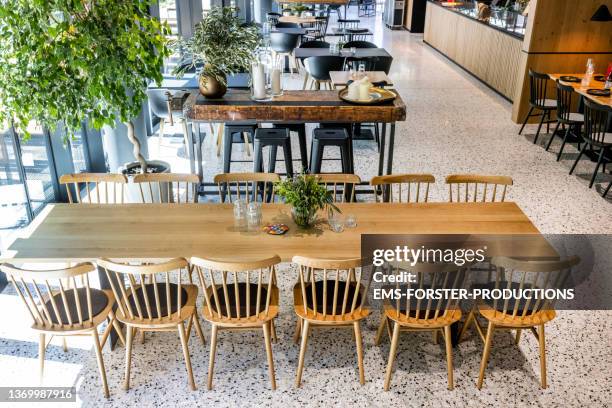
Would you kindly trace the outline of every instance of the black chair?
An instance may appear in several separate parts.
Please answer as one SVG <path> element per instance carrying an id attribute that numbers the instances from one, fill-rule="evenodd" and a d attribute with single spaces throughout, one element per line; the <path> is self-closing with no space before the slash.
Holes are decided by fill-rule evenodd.
<path id="1" fill-rule="evenodd" d="M 371 38 L 371 34 L 367 28 L 348 28 L 345 32 L 343 37 L 345 42 L 358 41 L 366 41 L 366 39 Z"/>
<path id="2" fill-rule="evenodd" d="M 367 58 L 365 61 L 366 71 L 382 71 L 388 74 L 390 70 L 391 65 L 393 61 L 393 56 L 380 56 L 378 57 Z"/>
<path id="3" fill-rule="evenodd" d="M 359 0 L 358 7 L 358 16 L 361 17 L 372 17 L 376 15 L 376 1 L 374 0 Z"/>
<path id="4" fill-rule="evenodd" d="M 346 129 L 342 128 L 331 129 L 325 128 L 319 128 L 314 130 L 313 135 L 313 139 L 311 151 L 311 158 L 309 170 L 313 174 L 320 174 L 322 165 L 324 150 L 325 146 L 336 146 L 340 148 L 342 173 L 348 173 L 352 174 L 354 172 L 352 160 L 350 139 Z"/>
<path id="5" fill-rule="evenodd" d="M 298 28 L 300 27 L 299 24 L 295 23 L 287 22 L 281 22 L 279 21 L 276 25 L 277 28 Z"/>
<path id="6" fill-rule="evenodd" d="M 319 56 L 309 57 L 304 60 L 304 64 L 307 72 L 313 80 L 313 85 L 316 89 L 320 89 L 321 83 L 327 84 L 329 89 L 331 89 L 331 84 L 330 71 L 342 71 L 345 64 L 345 58 L 341 56 L 331 56 Z"/>
<path id="7" fill-rule="evenodd" d="M 580 150 L 580 152 L 569 173 L 571 175 L 586 149 L 587 145 L 595 152 L 599 150 L 598 158 L 596 166 L 590 181 L 589 188 L 594 184 L 600 166 L 604 163 L 604 172 L 606 163 L 609 161 L 612 145 L 612 133 L 607 133 L 612 117 L 612 110 L 608 107 L 601 105 L 586 99 L 585 102 L 584 121 L 585 131 L 583 138 L 585 142 Z"/>
<path id="8" fill-rule="evenodd" d="M 268 22 L 273 26 L 277 26 L 278 22 L 279 24 L 279 19 L 282 15 L 278 13 L 272 12 L 270 12 L 266 14 L 267 22 Z"/>
<path id="9" fill-rule="evenodd" d="M 315 17 L 315 21 L 312 25 L 312 27 L 307 29 L 307 33 L 304 37 L 308 40 L 320 40 L 324 39 L 327 31 L 328 22 L 329 18 L 327 15 L 322 17 Z"/>
<path id="10" fill-rule="evenodd" d="M 300 35 L 280 32 L 272 32 L 270 35 L 270 47 L 277 62 L 280 62 L 280 58 L 285 57 L 289 58 L 289 67 L 292 74 L 293 72 L 292 64 L 296 70 L 298 69 L 293 52 L 300 40 Z"/>
<path id="11" fill-rule="evenodd" d="M 338 19 L 337 22 L 340 29 L 354 28 L 358 28 L 361 21 L 358 19 Z"/>
<path id="12" fill-rule="evenodd" d="M 299 46 L 299 48 L 321 48 L 321 49 L 325 48 L 329 49 L 330 45 L 327 41 L 314 40 L 310 40 L 312 41 L 308 41 L 302 42 Z M 307 84 L 309 77 L 308 72 L 307 72 L 302 60 L 298 60 L 298 66 L 303 69 L 304 73 L 304 81 L 302 89 L 306 89 Z"/>
<path id="13" fill-rule="evenodd" d="M 555 111 L 557 107 L 557 102 L 553 99 L 547 99 L 547 89 L 549 78 L 547 74 L 539 73 L 529 69 L 530 89 L 530 108 L 519 132 L 519 136 L 521 134 L 530 117 L 535 116 L 541 116 L 538 128 L 533 143 L 536 143 L 543 123 L 546 117 L 547 119 L 547 133 L 549 132 L 550 116 L 551 112 Z M 538 113 L 533 114 L 534 110 L 541 111 Z"/>
<path id="14" fill-rule="evenodd" d="M 372 48 L 377 48 L 379 47 L 375 44 L 367 41 L 348 41 L 350 42 L 346 42 L 343 46 L 343 48 Z"/>
<path id="15" fill-rule="evenodd" d="M 259 128 L 255 131 L 254 162 L 254 172 L 264 172 L 263 159 L 263 147 L 269 147 L 269 155 L 268 172 L 275 173 L 276 161 L 278 147 L 282 147 L 286 169 L 286 174 L 289 178 L 293 177 L 293 169 L 290 136 L 289 130 L 285 128 Z"/>
<path id="16" fill-rule="evenodd" d="M 546 151 L 548 151 L 561 124 L 566 128 L 564 135 L 562 144 L 558 153 L 556 161 L 559 161 L 561 157 L 564 147 L 571 134 L 577 142 L 580 150 L 581 132 L 581 128 L 584 122 L 584 116 L 579 113 L 575 113 L 571 112 L 572 102 L 574 91 L 572 86 L 562 84 L 557 80 L 557 124 L 546 147 Z"/>

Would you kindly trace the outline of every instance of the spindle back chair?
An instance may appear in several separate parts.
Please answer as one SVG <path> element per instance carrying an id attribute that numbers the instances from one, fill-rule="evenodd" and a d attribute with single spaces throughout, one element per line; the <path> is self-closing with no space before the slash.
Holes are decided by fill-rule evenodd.
<path id="1" fill-rule="evenodd" d="M 76 173 L 72 174 L 65 174 L 60 177 L 59 183 L 65 185 L 68 197 L 70 203 L 111 204 L 124 203 L 125 197 L 125 186 L 128 181 L 125 175 L 110 173 Z M 81 191 L 84 187 L 86 193 L 84 197 L 81 196 Z"/>
<path id="2" fill-rule="evenodd" d="M 190 283 L 184 283 L 183 273 L 185 269 L 190 282 L 191 271 L 188 262 L 183 258 L 177 258 L 155 264 L 151 263 L 135 265 L 117 262 L 107 259 L 100 259 L 96 262 L 106 275 L 116 299 L 118 308 L 117 319 L 127 326 L 126 359 L 124 389 L 129 389 L 130 377 L 132 346 L 136 330 L 145 331 L 178 331 L 182 346 L 188 374 L 189 384 L 192 390 L 196 390 L 189 353 L 188 341 L 193 323 L 202 343 L 204 339 L 198 319 L 196 305 L 198 290 L 197 286 Z M 183 326 L 187 322 L 187 329 Z"/>
<path id="3" fill-rule="evenodd" d="M 197 273 L 204 295 L 203 318 L 211 323 L 212 327 L 208 380 L 208 389 L 212 389 L 212 385 L 218 330 L 263 330 L 271 385 L 271 389 L 276 389 L 276 385 L 271 343 L 271 336 L 276 340 L 275 328 L 273 322 L 279 311 L 279 290 L 276 284 L 276 267 L 281 261 L 279 257 L 275 255 L 270 257 L 249 261 L 227 261 L 193 257 L 191 263 Z"/>
<path id="4" fill-rule="evenodd" d="M 513 185 L 512 177 L 504 176 L 470 175 L 454 174 L 446 177 L 446 182 L 449 187 L 449 202 L 504 202 L 506 197 L 507 187 Z"/>
<path id="5" fill-rule="evenodd" d="M 280 176 L 275 173 L 225 173 L 215 175 L 214 182 L 218 185 L 220 202 L 228 201 L 230 203 L 242 198 L 248 202 L 252 201 L 273 202 L 275 197 L 275 193 L 274 184 L 280 181 Z"/>
<path id="6" fill-rule="evenodd" d="M 301 336 L 301 343 L 296 380 L 296 386 L 300 387 L 305 355 L 310 329 L 314 327 L 352 327 L 354 331 L 357 351 L 360 384 L 365 384 L 365 378 L 363 360 L 363 349 L 360 322 L 371 313 L 367 303 L 368 292 L 371 281 L 371 265 L 365 265 L 361 258 L 339 260 L 331 259 L 322 259 L 299 256 L 293 256 L 293 262 L 299 267 L 298 282 L 294 287 L 294 308 L 298 318 L 298 325 L 295 338 L 296 343 Z"/>
<path id="7" fill-rule="evenodd" d="M 197 203 L 198 199 L 197 189 L 199 185 L 199 177 L 194 174 L 164 173 L 147 173 L 134 175 L 133 181 L 139 188 L 141 203 Z"/>
<path id="8" fill-rule="evenodd" d="M 324 174 L 315 174 L 318 180 L 319 184 L 324 185 L 333 195 L 333 202 L 355 202 L 355 187 L 361 183 L 360 177 L 354 174 L 336 173 L 326 173 Z"/>
<path id="9" fill-rule="evenodd" d="M 371 180 L 370 184 L 375 187 L 375 198 L 376 202 L 382 201 L 387 202 L 404 202 L 408 203 L 415 202 L 428 202 L 430 184 L 435 183 L 435 177 L 430 174 L 397 174 L 395 175 L 376 176 Z M 381 189 L 377 189 L 380 185 Z M 406 194 L 402 194 L 403 190 Z"/>
<path id="10" fill-rule="evenodd" d="M 93 339 L 104 395 L 108 397 L 109 393 L 104 364 L 101 350 L 114 326 L 123 342 L 121 331 L 115 319 L 113 308 L 116 300 L 111 291 L 91 288 L 88 273 L 96 271 L 96 266 L 88 262 L 56 270 L 40 270 L 22 269 L 7 263 L 0 265 L 0 270 L 6 274 L 26 307 L 33 322 L 31 328 L 39 333 L 39 371 L 41 383 L 43 377 L 47 336 L 67 336 L 90 335 Z M 97 329 L 108 317 L 110 320 L 100 339 Z"/>

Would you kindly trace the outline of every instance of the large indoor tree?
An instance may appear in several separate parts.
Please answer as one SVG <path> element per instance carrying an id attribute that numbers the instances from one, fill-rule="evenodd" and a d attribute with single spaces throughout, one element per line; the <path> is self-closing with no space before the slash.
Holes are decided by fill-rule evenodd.
<path id="1" fill-rule="evenodd" d="M 63 125 L 68 138 L 81 128 L 83 120 L 96 129 L 106 126 L 115 127 L 118 119 L 127 124 L 130 141 L 134 144 L 134 155 L 141 165 L 142 172 L 146 171 L 146 162 L 140 151 L 140 144 L 134 133 L 132 119 L 139 115 L 146 97 L 146 87 L 152 81 L 161 82 L 164 58 L 169 55 L 166 35 L 170 33 L 167 25 L 149 15 L 151 0 L 0 0 L 0 119 L 3 123 L 12 122 L 16 130 L 25 138 L 29 137 L 27 127 L 31 120 L 51 130 Z"/>

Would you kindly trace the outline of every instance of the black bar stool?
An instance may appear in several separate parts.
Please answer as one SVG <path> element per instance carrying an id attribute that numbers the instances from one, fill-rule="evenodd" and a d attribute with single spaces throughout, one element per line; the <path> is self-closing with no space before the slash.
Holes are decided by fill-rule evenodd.
<path id="1" fill-rule="evenodd" d="M 233 122 L 231 123 L 226 123 L 224 127 L 223 143 L 224 149 L 223 172 L 226 173 L 230 173 L 231 162 L 249 162 L 244 160 L 239 161 L 237 160 L 231 160 L 232 148 L 234 143 L 244 143 L 245 139 L 252 143 L 254 134 L 257 128 L 257 124 L 254 122 Z M 246 137 L 242 136 L 246 134 Z"/>
<path id="2" fill-rule="evenodd" d="M 321 173 L 321 169 L 324 149 L 327 146 L 336 146 L 340 147 L 342 173 L 352 173 L 354 172 L 352 160 L 351 161 L 352 156 L 350 150 L 350 139 L 346 129 L 342 128 L 331 129 L 323 128 L 314 129 L 313 136 L 313 142 L 311 152 L 310 173 L 317 174 Z"/>
<path id="3" fill-rule="evenodd" d="M 283 151 L 287 177 L 293 177 L 293 169 L 291 147 L 289 128 L 259 128 L 255 130 L 254 159 L 254 172 L 263 172 L 263 148 L 269 146 L 269 155 L 268 172 L 274 173 L 275 171 L 277 152 L 278 147 L 282 147 Z"/>
<path id="4" fill-rule="evenodd" d="M 359 134 L 361 127 L 361 123 L 320 123 L 319 126 L 320 128 L 331 129 L 345 129 L 349 137 L 349 161 L 354 168 L 353 149 L 353 140 L 355 139 L 355 135 Z M 312 148 L 311 150 L 311 156 L 312 154 Z"/>
<path id="5" fill-rule="evenodd" d="M 306 143 L 306 128 L 304 123 L 281 123 L 272 125 L 275 128 L 281 128 L 287 129 L 291 132 L 296 132 L 298 136 L 299 147 L 300 153 L 300 158 L 302 166 L 302 169 L 305 173 L 308 168 L 307 150 Z"/>

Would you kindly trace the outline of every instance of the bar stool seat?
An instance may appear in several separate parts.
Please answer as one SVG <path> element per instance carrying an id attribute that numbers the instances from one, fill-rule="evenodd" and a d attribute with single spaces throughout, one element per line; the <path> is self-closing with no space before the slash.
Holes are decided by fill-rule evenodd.
<path id="1" fill-rule="evenodd" d="M 289 130 L 289 132 L 295 132 L 298 134 L 298 138 L 300 153 L 300 160 L 302 164 L 302 169 L 305 173 L 308 167 L 308 160 L 306 142 L 306 127 L 304 123 L 277 123 L 272 125 L 275 128 L 284 128 Z"/>
<path id="2" fill-rule="evenodd" d="M 263 147 L 269 147 L 269 155 L 268 172 L 273 173 L 275 172 L 277 152 L 278 147 L 282 147 L 283 151 L 287 177 L 293 177 L 293 169 L 291 148 L 290 133 L 289 128 L 259 128 L 255 130 L 254 161 L 254 172 L 264 172 L 263 159 Z"/>
<path id="3" fill-rule="evenodd" d="M 238 160 L 231 160 L 232 148 L 234 143 L 247 143 L 247 153 L 249 153 L 248 143 L 253 141 L 253 136 L 258 126 L 256 122 L 248 121 L 246 122 L 236 122 L 226 123 L 224 127 L 224 138 L 223 142 L 224 146 L 224 152 L 223 167 L 224 173 L 230 173 L 231 162 L 239 162 Z M 244 162 L 246 161 L 239 161 Z"/>
<path id="4" fill-rule="evenodd" d="M 324 148 L 327 146 L 336 146 L 340 147 L 342 173 L 354 173 L 354 168 L 352 160 L 350 138 L 346 128 L 327 129 L 329 128 L 319 128 L 314 130 L 313 135 L 313 140 L 311 152 L 310 172 L 316 174 L 321 173 L 321 168 L 323 157 Z"/>

